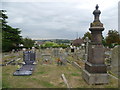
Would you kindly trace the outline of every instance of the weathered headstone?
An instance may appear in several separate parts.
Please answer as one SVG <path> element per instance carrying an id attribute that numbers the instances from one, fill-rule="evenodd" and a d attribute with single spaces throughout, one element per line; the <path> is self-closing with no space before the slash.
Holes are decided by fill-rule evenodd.
<path id="1" fill-rule="evenodd" d="M 120 68 L 120 65 L 118 63 L 120 52 L 119 53 L 120 46 L 119 44 L 119 46 L 115 46 L 112 50 L 111 59 L 111 71 L 114 75 L 118 77 L 118 73 L 120 73 L 119 69 L 117 68 Z"/>
<path id="2" fill-rule="evenodd" d="M 65 50 L 65 52 L 69 53 L 67 52 L 69 52 L 69 48 L 67 47 Z"/>
<path id="3" fill-rule="evenodd" d="M 65 53 L 59 53 L 59 57 L 57 59 L 57 64 L 60 65 L 66 65 L 67 63 L 66 56 L 67 58 L 67 53 L 63 52 Z"/>
<path id="4" fill-rule="evenodd" d="M 53 55 L 54 57 L 58 57 L 59 53 L 59 49 L 58 48 L 54 48 L 53 51 Z"/>
<path id="5" fill-rule="evenodd" d="M 42 54 L 42 64 L 51 64 L 52 62 L 51 55 L 49 54 Z"/>
<path id="6" fill-rule="evenodd" d="M 66 56 L 67 58 L 67 53 L 61 53 L 60 58 L 61 62 L 62 60 L 63 65 L 66 65 L 67 63 Z"/>
<path id="7" fill-rule="evenodd" d="M 94 19 L 93 23 L 91 23 L 89 30 L 91 31 L 92 37 L 91 43 L 89 44 L 88 49 L 88 58 L 86 62 L 85 63 L 85 69 L 83 71 L 83 77 L 89 85 L 90 84 L 103 84 L 108 83 L 108 80 L 107 67 L 105 64 L 104 59 L 105 59 L 104 56 L 104 46 L 102 44 L 102 32 L 104 29 L 103 25 L 100 21 L 99 19 L 99 15 L 101 14 L 100 10 L 98 10 L 99 6 L 97 4 L 96 7 L 96 11 L 95 9 L 93 13 L 94 15 Z"/>

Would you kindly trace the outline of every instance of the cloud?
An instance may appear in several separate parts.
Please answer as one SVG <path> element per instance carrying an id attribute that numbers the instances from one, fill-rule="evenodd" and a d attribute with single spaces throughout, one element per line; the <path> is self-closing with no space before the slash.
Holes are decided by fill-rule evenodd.
<path id="1" fill-rule="evenodd" d="M 93 2 L 90 1 L 92 0 L 75 0 L 75 2 L 71 0 L 69 0 L 73 2 L 67 2 L 66 0 L 63 2 L 3 2 L 3 9 L 5 9 L 7 10 L 8 20 L 9 24 L 13 26 L 14 27 L 18 27 L 22 29 L 22 34 L 25 38 L 27 36 L 31 38 L 60 38 L 75 39 L 76 37 L 76 33 L 77 31 L 80 37 L 82 37 L 83 36 L 85 32 L 89 31 L 90 23 L 93 22 L 93 15 L 92 13 L 95 8 L 95 5 L 98 3 L 100 7 L 100 9 L 102 13 L 100 17 L 101 22 L 103 23 L 106 29 L 105 30 L 103 33 L 103 35 L 107 35 L 106 34 L 109 29 L 117 29 L 117 6 L 117 2 L 118 0 L 113 1 L 113 0 L 110 1 L 109 4 L 104 0 L 96 0 Z"/>

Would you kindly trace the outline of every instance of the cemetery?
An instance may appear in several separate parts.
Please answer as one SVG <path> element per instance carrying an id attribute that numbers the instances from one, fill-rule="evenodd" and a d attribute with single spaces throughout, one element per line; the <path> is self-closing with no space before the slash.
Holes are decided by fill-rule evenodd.
<path id="1" fill-rule="evenodd" d="M 7 52 L 1 54 L 3 54 L 1 67 L 2 67 L 2 87 L 5 88 L 118 88 L 118 73 L 120 72 L 118 68 L 119 67 L 118 62 L 118 56 L 120 55 L 120 51 L 119 53 L 118 50 L 120 46 L 118 45 L 111 49 L 107 49 L 103 46 L 102 41 L 102 31 L 105 29 L 103 23 L 102 24 L 99 18 L 101 13 L 97 4 L 94 11 L 93 10 L 94 19 L 90 26 L 89 30 L 90 30 L 92 35 L 92 39 L 90 41 L 88 37 L 84 40 L 84 45 L 81 47 L 77 47 L 73 46 L 66 48 L 39 48 L 35 49 L 35 48 L 23 50 L 16 52 Z"/>

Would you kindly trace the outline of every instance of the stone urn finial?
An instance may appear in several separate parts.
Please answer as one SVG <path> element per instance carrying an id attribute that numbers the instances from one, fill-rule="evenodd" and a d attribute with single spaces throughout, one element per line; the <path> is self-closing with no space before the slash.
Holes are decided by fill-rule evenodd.
<path id="1" fill-rule="evenodd" d="M 95 10 L 93 11 L 94 19 L 93 23 L 91 23 L 91 27 L 103 27 L 103 25 L 100 21 L 99 17 L 101 13 L 101 11 L 97 9 L 99 8 L 98 3 L 95 7 Z"/>
<path id="2" fill-rule="evenodd" d="M 97 9 L 99 8 L 98 3 L 95 8 L 97 8 L 93 11 L 94 17 L 94 22 L 95 22 L 99 21 L 100 23 L 99 16 L 101 13 L 101 11 Z"/>
<path id="3" fill-rule="evenodd" d="M 98 5 L 98 3 L 95 8 L 96 8 L 97 11 L 99 7 Z"/>

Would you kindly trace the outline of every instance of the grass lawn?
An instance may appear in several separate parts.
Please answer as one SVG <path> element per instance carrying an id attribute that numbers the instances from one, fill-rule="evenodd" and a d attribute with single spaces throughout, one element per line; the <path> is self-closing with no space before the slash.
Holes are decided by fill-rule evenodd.
<path id="1" fill-rule="evenodd" d="M 116 85 L 118 85 L 118 81 L 110 77 L 110 79 L 109 77 L 110 82 L 109 84 L 101 85 L 88 85 L 84 80 L 82 77 L 82 70 L 79 70 L 70 64 L 68 62 L 67 65 L 63 66 L 57 66 L 54 60 L 56 59 L 53 59 L 53 61 L 54 63 L 46 65 L 41 65 L 41 60 L 40 58 L 36 58 L 39 59 L 36 66 L 34 71 L 32 75 L 30 76 L 13 76 L 13 74 L 17 68 L 17 66 L 15 65 L 11 65 L 3 66 L 2 69 L 2 84 L 3 88 L 65 88 L 67 87 L 63 80 L 62 81 L 61 75 L 64 74 L 65 74 L 65 76 L 67 80 L 70 87 L 75 88 L 115 88 L 119 87 Z M 68 58 L 73 58 L 69 56 Z"/>

